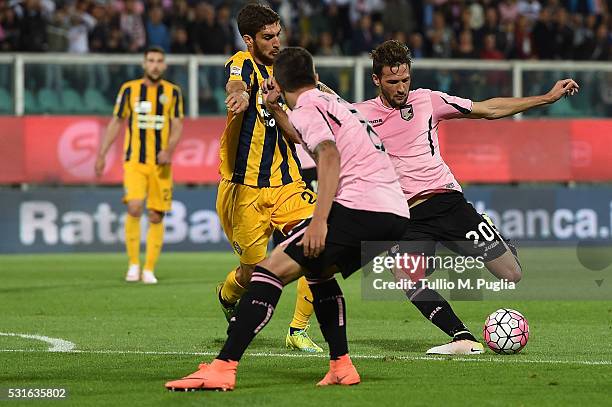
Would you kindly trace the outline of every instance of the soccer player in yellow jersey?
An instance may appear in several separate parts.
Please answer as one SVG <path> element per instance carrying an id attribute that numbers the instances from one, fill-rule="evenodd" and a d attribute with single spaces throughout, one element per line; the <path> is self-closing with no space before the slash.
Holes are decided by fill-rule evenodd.
<path id="1" fill-rule="evenodd" d="M 219 186 L 216 207 L 224 230 L 235 252 L 240 257 L 240 266 L 229 273 L 225 281 L 217 287 L 217 293 L 227 319 L 231 323 L 239 299 L 246 289 L 256 264 L 265 259 L 269 238 L 275 229 L 285 233 L 303 220 L 312 216 L 316 199 L 314 193 L 306 189 L 300 173 L 300 166 L 294 143 L 285 138 L 293 129 L 282 106 L 278 104 L 266 105 L 266 97 L 262 90 L 263 82 L 272 77 L 272 63 L 280 48 L 280 18 L 271 8 L 258 4 L 248 4 L 240 10 L 237 20 L 239 30 L 248 49 L 232 56 L 225 65 L 227 82 L 226 86 L 228 115 L 226 127 L 222 136 L 220 150 L 220 171 L 222 178 Z M 309 319 L 313 312 L 312 295 L 304 278 L 299 281 L 295 313 L 286 338 L 286 347 L 309 352 L 322 352 L 321 348 L 310 339 L 306 332 Z"/>
<path id="2" fill-rule="evenodd" d="M 127 215 L 125 221 L 125 241 L 129 264 L 126 281 L 131 282 L 142 281 L 147 284 L 156 284 L 157 280 L 154 274 L 155 265 L 159 257 L 163 241 L 164 227 L 162 222 L 165 213 L 171 209 L 172 186 L 171 158 L 182 134 L 183 102 L 180 87 L 162 79 L 166 67 L 164 49 L 152 47 L 145 51 L 143 64 L 144 74 L 143 78 L 124 83 L 119 91 L 113 115 L 101 143 L 95 165 L 96 174 L 100 176 L 104 170 L 106 153 L 116 139 L 123 122 L 128 121 L 124 145 L 124 202 L 127 206 Z M 140 243 L 140 218 L 143 214 L 145 198 L 148 212 L 148 226 L 144 267 L 141 276 L 139 255 Z"/>

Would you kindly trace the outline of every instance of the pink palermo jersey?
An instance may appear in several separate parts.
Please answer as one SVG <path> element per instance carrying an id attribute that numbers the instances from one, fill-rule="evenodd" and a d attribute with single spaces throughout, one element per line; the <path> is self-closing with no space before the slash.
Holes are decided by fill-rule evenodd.
<path id="1" fill-rule="evenodd" d="M 400 109 L 389 108 L 383 105 L 380 97 L 355 104 L 357 108 L 368 120 L 379 136 L 399 176 L 402 189 L 407 199 L 431 192 L 442 192 L 450 190 L 461 191 L 461 187 L 440 155 L 438 135 L 438 124 L 443 120 L 463 117 L 471 112 L 473 101 L 449 95 L 444 93 L 427 89 L 418 89 L 410 92 L 405 107 Z"/>
<path id="2" fill-rule="evenodd" d="M 317 88 L 301 93 L 293 110 L 287 113 L 291 122 L 302 138 L 302 145 L 312 155 L 317 146 L 322 142 L 328 140 L 335 142 L 340 155 L 340 173 L 338 189 L 334 200 L 347 208 L 376 212 L 392 213 L 407 218 L 409 217 L 409 209 L 391 162 L 381 145 L 380 140 L 372 128 L 353 106 L 334 95 L 321 92 Z"/>

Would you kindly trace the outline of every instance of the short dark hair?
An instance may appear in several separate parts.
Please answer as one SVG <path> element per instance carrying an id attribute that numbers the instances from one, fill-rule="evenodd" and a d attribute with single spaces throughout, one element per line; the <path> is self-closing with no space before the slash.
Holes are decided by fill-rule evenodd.
<path id="1" fill-rule="evenodd" d="M 311 86 L 316 86 L 317 82 L 312 55 L 306 49 L 299 47 L 287 47 L 280 52 L 275 59 L 273 67 L 274 72 L 274 76 L 283 91 L 292 92 L 304 87 Z"/>
<path id="2" fill-rule="evenodd" d="M 165 58 L 165 50 L 159 46 L 149 46 L 144 52 L 144 57 L 146 58 L 149 53 L 159 53 L 163 55 Z"/>
<path id="3" fill-rule="evenodd" d="M 411 63 L 411 53 L 409 48 L 404 44 L 396 40 L 389 40 L 384 42 L 371 52 L 371 57 L 373 61 L 373 73 L 380 77 L 384 66 L 393 67 L 399 67 L 400 65 L 407 64 L 410 69 Z"/>
<path id="4" fill-rule="evenodd" d="M 239 12 L 237 16 L 237 22 L 240 34 L 243 35 L 248 35 L 255 39 L 256 34 L 267 25 L 273 24 L 280 21 L 280 17 L 276 12 L 266 5 L 256 3 L 252 3 L 244 6 Z"/>

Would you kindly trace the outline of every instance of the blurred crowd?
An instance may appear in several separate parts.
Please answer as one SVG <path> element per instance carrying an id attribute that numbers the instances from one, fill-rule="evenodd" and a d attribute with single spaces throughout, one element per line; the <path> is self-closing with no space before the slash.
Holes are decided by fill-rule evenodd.
<path id="1" fill-rule="evenodd" d="M 395 38 L 408 44 L 417 58 L 543 59 L 610 60 L 612 37 L 612 0 L 269 0 L 268 4 L 280 14 L 284 27 L 284 44 L 304 46 L 317 56 L 363 55 L 386 39 Z M 118 0 L 0 0 L 0 50 L 7 52 L 125 53 L 142 51 L 148 45 L 159 45 L 171 54 L 229 54 L 244 47 L 235 22 L 237 12 L 247 1 L 233 0 Z"/>

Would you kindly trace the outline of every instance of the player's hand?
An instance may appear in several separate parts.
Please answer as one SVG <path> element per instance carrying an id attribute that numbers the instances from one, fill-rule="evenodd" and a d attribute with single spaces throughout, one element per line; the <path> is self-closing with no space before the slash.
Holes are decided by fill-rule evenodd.
<path id="1" fill-rule="evenodd" d="M 249 104 L 249 94 L 245 91 L 241 90 L 241 91 L 232 92 L 232 93 L 228 95 L 225 101 L 226 107 L 235 114 L 243 113 L 248 108 Z"/>
<path id="2" fill-rule="evenodd" d="M 572 96 L 579 91 L 579 85 L 572 79 L 564 79 L 556 82 L 552 89 L 549 91 L 547 95 L 550 99 L 552 104 L 557 101 L 562 97 L 565 96 Z"/>
<path id="3" fill-rule="evenodd" d="M 325 248 L 325 241 L 328 229 L 327 222 L 313 218 L 311 222 L 306 229 L 302 239 L 297 244 L 297 246 L 303 246 L 304 254 L 307 258 L 317 258 Z"/>
<path id="4" fill-rule="evenodd" d="M 279 101 L 281 96 L 280 89 L 279 85 L 273 77 L 268 77 L 270 78 L 265 79 L 262 85 L 263 100 L 267 108 L 270 109 L 279 108 Z"/>
<path id="5" fill-rule="evenodd" d="M 171 163 L 171 154 L 166 150 L 162 150 L 158 153 L 157 157 L 157 161 L 158 165 L 167 165 Z"/>
<path id="6" fill-rule="evenodd" d="M 105 157 L 99 156 L 98 156 L 95 163 L 95 173 L 96 177 L 100 177 L 103 173 L 105 166 Z"/>

